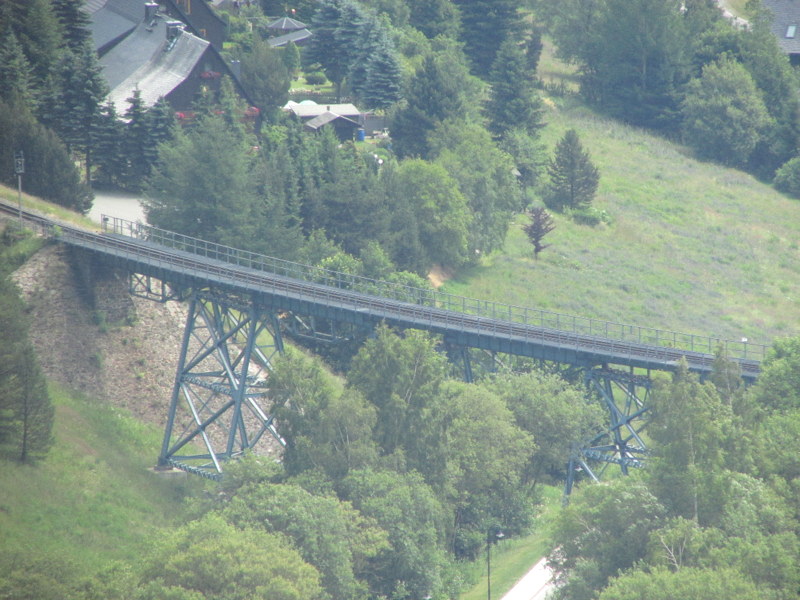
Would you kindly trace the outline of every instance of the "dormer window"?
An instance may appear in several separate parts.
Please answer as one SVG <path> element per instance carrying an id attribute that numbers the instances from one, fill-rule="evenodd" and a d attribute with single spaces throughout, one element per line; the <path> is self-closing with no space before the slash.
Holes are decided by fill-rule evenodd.
<path id="1" fill-rule="evenodd" d="M 785 37 L 788 39 L 794 39 L 796 35 L 797 25 L 792 24 L 794 25 L 789 25 L 787 28 Z"/>

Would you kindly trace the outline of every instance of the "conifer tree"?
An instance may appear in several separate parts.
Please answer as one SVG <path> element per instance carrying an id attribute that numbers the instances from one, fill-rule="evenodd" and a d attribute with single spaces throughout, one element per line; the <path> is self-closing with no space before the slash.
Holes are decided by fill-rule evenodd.
<path id="1" fill-rule="evenodd" d="M 341 86 L 350 65 L 343 60 L 344 53 L 340 45 L 341 37 L 338 32 L 343 12 L 343 5 L 345 0 L 322 0 L 314 14 L 310 28 L 314 33 L 309 44 L 305 49 L 303 55 L 306 65 L 319 64 L 329 80 L 337 86 L 337 98 L 341 92 Z"/>
<path id="2" fill-rule="evenodd" d="M 23 179 L 23 190 L 79 212 L 85 213 L 91 208 L 92 196 L 87 186 L 81 182 L 79 174 L 64 145 L 55 133 L 38 122 L 25 104 L 18 102 L 6 103 L 0 99 L 0 180 L 12 185 L 16 185 L 13 166 L 13 151 L 22 150 L 25 156 L 26 175 Z"/>
<path id="3" fill-rule="evenodd" d="M 88 41 L 76 52 L 66 52 L 58 66 L 56 83 L 60 93 L 55 99 L 55 103 L 52 107 L 53 111 L 43 120 L 58 133 L 70 151 L 83 151 L 86 163 L 86 181 L 90 180 L 93 141 L 92 134 L 95 129 L 95 123 L 100 113 L 100 106 L 109 91 L 96 55 Z"/>
<path id="4" fill-rule="evenodd" d="M 141 92 L 137 87 L 131 97 L 127 99 L 129 105 L 125 113 L 127 124 L 124 139 L 123 155 L 127 158 L 124 179 L 126 188 L 135 191 L 141 190 L 145 177 L 149 174 L 151 163 L 146 150 L 149 145 L 149 132 L 147 111 L 141 96 Z"/>
<path id="5" fill-rule="evenodd" d="M 516 36 L 521 21 L 517 13 L 520 5 L 520 0 L 454 0 L 461 12 L 461 37 L 465 44 L 465 52 L 470 60 L 472 67 L 472 72 L 479 77 L 487 77 L 500 46 L 507 38 Z"/>
<path id="6" fill-rule="evenodd" d="M 524 226 L 524 230 L 534 248 L 534 258 L 538 260 L 538 254 L 550 245 L 543 243 L 543 238 L 556 227 L 551 216 L 544 207 L 535 207 L 528 212 L 531 219 L 530 223 Z"/>
<path id="7" fill-rule="evenodd" d="M 59 23 L 61 27 L 63 39 L 69 49 L 73 52 L 80 52 L 84 44 L 91 43 L 90 18 L 87 12 L 82 9 L 85 0 L 52 0 L 52 6 Z"/>
<path id="8" fill-rule="evenodd" d="M 22 304 L 12 283 L 4 275 L 0 280 L 0 433 L 0 451 L 5 455 L 23 462 L 30 462 L 43 457 L 51 446 L 54 410 L 46 388 L 46 383 L 37 362 L 34 350 L 28 338 L 28 327 Z"/>
<path id="9" fill-rule="evenodd" d="M 361 95 L 362 100 L 368 108 L 379 109 L 385 109 L 396 103 L 401 96 L 402 71 L 398 55 L 389 39 L 384 37 L 381 44 L 373 51 L 366 64 L 366 79 Z"/>
<path id="10" fill-rule="evenodd" d="M 0 88 L 0 98 L 13 102 L 12 95 L 35 111 L 37 105 L 36 90 L 31 66 L 24 54 L 22 48 L 12 30 L 7 28 L 0 33 L 0 80 L 3 84 Z"/>
<path id="11" fill-rule="evenodd" d="M 492 86 L 489 100 L 486 107 L 490 130 L 496 136 L 501 136 L 511 128 L 520 128 L 534 134 L 543 125 L 541 101 L 534 87 L 533 74 L 529 69 L 524 51 L 521 46 L 509 37 L 501 46 L 492 67 L 489 77 Z"/>
<path id="12" fill-rule="evenodd" d="M 589 154 L 582 146 L 575 130 L 569 129 L 557 144 L 554 157 L 548 165 L 547 170 L 550 180 L 545 192 L 544 198 L 547 206 L 554 210 L 561 211 L 565 208 L 583 208 L 588 206 L 593 200 L 599 184 L 599 171 L 591 161 Z"/>
<path id="13" fill-rule="evenodd" d="M 99 117 L 96 122 L 93 136 L 94 142 L 95 165 L 96 169 L 94 181 L 106 185 L 121 184 L 126 172 L 126 162 L 123 152 L 123 141 L 125 133 L 125 125 L 118 117 L 114 103 L 108 100 L 101 108 Z"/>

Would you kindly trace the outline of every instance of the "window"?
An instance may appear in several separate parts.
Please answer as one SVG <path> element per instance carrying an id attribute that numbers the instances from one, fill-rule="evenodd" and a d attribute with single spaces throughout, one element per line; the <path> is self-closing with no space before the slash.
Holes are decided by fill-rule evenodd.
<path id="1" fill-rule="evenodd" d="M 797 27 L 796 25 L 788 25 L 785 37 L 788 38 L 795 38 Z"/>

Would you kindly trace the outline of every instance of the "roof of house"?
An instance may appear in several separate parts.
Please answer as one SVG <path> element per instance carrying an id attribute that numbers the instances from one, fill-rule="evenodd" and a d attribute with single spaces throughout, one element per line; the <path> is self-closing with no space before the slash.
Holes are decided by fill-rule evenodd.
<path id="1" fill-rule="evenodd" d="M 772 13 L 773 17 L 771 28 L 773 34 L 777 37 L 779 45 L 784 52 L 788 54 L 800 54 L 800 1 L 796 0 L 763 0 L 763 5 Z"/>
<path id="2" fill-rule="evenodd" d="M 289 43 L 290 42 L 298 43 L 308 39 L 314 34 L 307 29 L 300 29 L 302 30 L 292 31 L 283 35 L 266 39 L 268 43 L 271 47 L 279 47 Z"/>
<path id="3" fill-rule="evenodd" d="M 144 17 L 144 0 L 137 2 L 132 2 L 128 0 L 85 0 L 84 9 L 90 15 L 90 27 L 95 49 L 100 50 L 113 41 L 131 32 Z"/>
<path id="4" fill-rule="evenodd" d="M 289 17 L 282 17 L 268 24 L 268 28 L 271 30 L 285 31 L 286 32 L 300 30 L 306 28 L 306 24 Z"/>
<path id="5" fill-rule="evenodd" d="M 328 111 L 327 111 L 305 122 L 304 127 L 314 130 L 316 130 L 327 124 L 337 120 L 345 122 L 352 125 L 354 127 L 358 127 L 360 126 L 358 122 L 347 117 Z"/>
<path id="6" fill-rule="evenodd" d="M 291 112 L 300 118 L 304 119 L 317 117 L 329 112 L 338 116 L 349 117 L 360 117 L 361 111 L 354 105 L 349 103 L 343 104 L 329 104 L 321 105 L 309 100 L 298 103 L 290 100 L 282 109 Z"/>
<path id="7" fill-rule="evenodd" d="M 139 89 L 143 103 L 148 107 L 154 105 L 160 97 L 165 96 L 186 80 L 209 46 L 209 42 L 180 29 L 176 33 L 172 40 L 167 38 L 167 21 L 159 16 L 152 25 L 143 22 L 138 25 L 132 33 L 103 56 L 100 60 L 111 91 L 108 98 L 114 103 L 119 113 L 124 114 L 128 106 L 127 101 L 133 94 L 134 90 Z"/>

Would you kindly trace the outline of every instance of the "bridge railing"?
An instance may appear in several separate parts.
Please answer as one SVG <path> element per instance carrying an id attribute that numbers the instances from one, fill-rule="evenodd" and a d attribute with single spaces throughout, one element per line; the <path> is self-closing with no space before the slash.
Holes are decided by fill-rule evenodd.
<path id="1" fill-rule="evenodd" d="M 762 361 L 765 357 L 768 346 L 749 342 L 744 338 L 739 341 L 638 326 L 471 298 L 343 273 L 263 255 L 207 241 L 136 222 L 104 215 L 101 220 L 104 232 L 122 235 L 212 259 L 289 278 L 302 280 L 420 305 L 518 323 L 550 330 L 592 336 L 629 343 L 645 344 L 713 355 L 721 347 L 729 358 Z"/>

